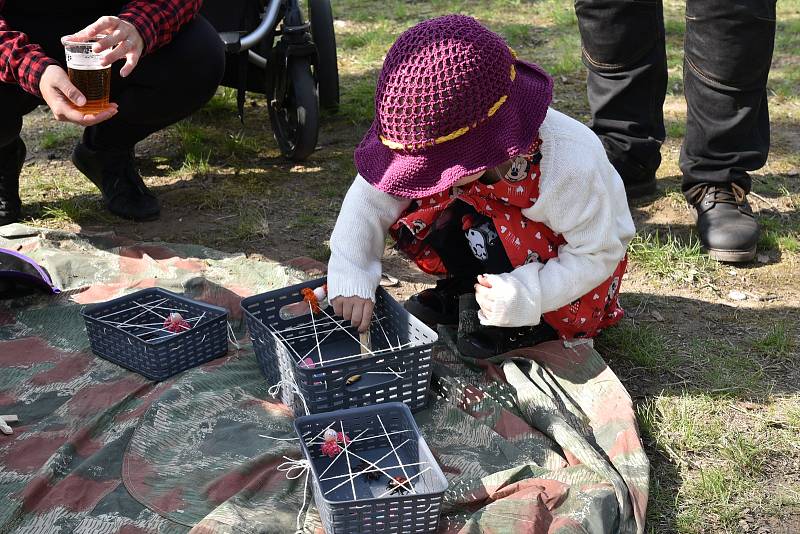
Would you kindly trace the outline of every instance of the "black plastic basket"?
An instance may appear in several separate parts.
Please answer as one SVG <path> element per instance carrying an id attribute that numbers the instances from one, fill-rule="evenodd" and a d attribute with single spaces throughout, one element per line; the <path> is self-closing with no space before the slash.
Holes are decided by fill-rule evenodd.
<path id="1" fill-rule="evenodd" d="M 227 309 L 196 301 L 160 288 L 142 290 L 107 302 L 86 306 L 81 313 L 85 321 L 87 334 L 94 354 L 138 373 L 152 380 L 159 381 L 223 355 L 228 351 Z M 199 317 L 189 330 L 177 333 L 149 332 L 147 327 L 120 327 L 106 322 L 112 319 L 116 323 L 134 324 L 143 317 L 157 322 L 163 318 L 163 312 L 148 312 L 139 305 L 152 307 L 154 303 L 183 311 L 184 318 Z"/>
<path id="2" fill-rule="evenodd" d="M 421 435 L 408 407 L 400 403 L 386 403 L 378 405 L 299 417 L 294 424 L 305 457 L 311 465 L 313 494 L 326 534 L 385 534 L 389 533 L 416 534 L 436 532 L 444 493 L 447 489 L 448 483 L 434 457 Z M 319 445 L 320 437 L 328 427 L 343 433 L 353 440 L 346 446 L 352 454 L 341 452 L 334 459 L 326 456 Z M 414 491 L 385 494 L 390 490 L 389 477 L 403 476 Z M 362 474 L 352 479 L 353 483 L 340 484 L 349 480 L 348 473 L 356 473 L 366 469 L 375 474 L 370 478 Z M 359 457 L 372 463 L 384 471 L 377 471 L 367 463 L 361 464 Z"/>
<path id="3" fill-rule="evenodd" d="M 378 288 L 370 333 L 374 355 L 355 358 L 341 358 L 361 352 L 355 329 L 315 335 L 313 325 L 296 327 L 310 322 L 310 315 L 287 320 L 280 319 L 279 310 L 285 305 L 302 300 L 301 289 L 320 287 L 327 279 L 323 278 L 247 298 L 241 303 L 260 368 L 271 386 L 283 380 L 296 383 L 311 414 L 384 402 L 403 402 L 414 412 L 427 405 L 431 371 L 432 344 L 437 340 L 437 333 L 411 315 L 382 288 Z M 320 348 L 327 362 L 310 368 L 302 362 L 302 356 L 315 347 L 317 335 L 328 338 Z M 281 399 L 299 415 L 304 413 L 303 405 L 290 388 L 283 386 Z M 285 335 L 280 332 L 292 328 L 292 335 Z M 318 314 L 321 321 L 330 320 L 323 314 Z M 391 351 L 390 345 L 404 347 Z M 332 307 L 325 312 L 333 316 Z"/>

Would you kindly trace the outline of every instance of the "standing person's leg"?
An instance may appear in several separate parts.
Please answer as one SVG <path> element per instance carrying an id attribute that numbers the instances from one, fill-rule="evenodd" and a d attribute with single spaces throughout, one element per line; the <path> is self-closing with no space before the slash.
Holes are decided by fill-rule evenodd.
<path id="1" fill-rule="evenodd" d="M 687 130 L 680 158 L 680 166 L 684 176 L 683 189 L 687 199 L 697 210 L 699 237 L 710 256 L 721 261 L 749 261 L 754 257 L 758 238 L 758 227 L 745 196 L 750 191 L 751 181 L 747 172 L 763 167 L 769 148 L 769 122 L 766 93 L 766 86 L 773 50 L 775 31 L 775 0 L 688 0 L 686 11 L 687 24 L 685 46 L 684 82 L 687 105 Z"/>
<path id="2" fill-rule="evenodd" d="M 112 119 L 85 130 L 82 143 L 77 146 L 73 154 L 73 163 L 80 170 L 103 190 L 111 211 L 121 216 L 138 220 L 156 219 L 160 211 L 156 198 L 147 188 L 134 165 L 133 152 L 134 145 L 149 135 L 184 118 L 207 102 L 213 95 L 223 75 L 225 59 L 223 46 L 216 31 L 204 18 L 199 16 L 178 32 L 169 44 L 144 57 L 128 78 L 121 78 L 118 72 L 121 64 L 112 65 L 112 101 L 118 103 L 119 111 Z M 121 183 L 127 187 L 121 197 L 109 195 L 119 189 Z"/>
<path id="3" fill-rule="evenodd" d="M 22 117 L 34 109 L 41 103 L 39 99 L 25 92 L 17 85 L 0 83 L 0 225 L 8 224 L 18 220 L 21 212 L 21 203 L 19 195 L 19 175 L 26 156 L 26 147 L 20 136 L 22 125 Z"/>
<path id="4" fill-rule="evenodd" d="M 602 140 L 610 160 L 622 177 L 628 196 L 634 198 L 652 193 L 656 190 L 655 174 L 661 162 L 660 148 L 665 136 L 663 120 L 663 104 L 666 91 L 667 75 L 662 4 L 660 0 L 576 0 L 575 7 L 582 41 L 583 61 L 588 69 L 587 90 L 592 116 L 590 126 Z"/>

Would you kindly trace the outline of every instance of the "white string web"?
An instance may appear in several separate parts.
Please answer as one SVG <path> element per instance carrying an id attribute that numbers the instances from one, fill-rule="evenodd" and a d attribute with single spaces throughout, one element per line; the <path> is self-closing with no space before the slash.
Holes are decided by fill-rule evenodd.
<path id="1" fill-rule="evenodd" d="M 371 325 L 377 325 L 385 341 L 385 347 L 374 350 L 369 340 L 375 338 L 370 335 L 358 336 L 356 330 L 349 321 L 332 315 L 321 307 L 316 314 L 310 302 L 307 311 L 310 320 L 280 329 L 267 325 L 269 330 L 290 352 L 299 367 L 317 367 L 379 355 L 385 355 L 414 345 L 412 341 L 403 343 L 397 335 L 396 340 L 391 340 L 383 324 L 390 319 L 386 317 L 376 316 L 372 318 Z M 342 356 L 326 357 L 324 349 L 326 342 L 337 333 L 343 333 L 355 342 L 359 348 L 358 352 Z M 392 374 L 402 378 L 402 370 L 389 369 L 385 372 L 369 372 L 364 374 Z M 308 338 L 313 338 L 313 345 L 307 351 L 306 348 Z M 341 335 L 334 339 L 341 340 Z"/>
<path id="2" fill-rule="evenodd" d="M 129 301 L 125 307 L 94 318 L 101 323 L 113 327 L 128 333 L 140 340 L 149 343 L 161 341 L 191 329 L 199 325 L 206 316 L 207 312 L 203 311 L 200 315 L 189 317 L 190 310 L 183 308 L 182 304 L 168 298 L 155 295 L 149 295 Z M 167 328 L 171 314 L 180 314 L 180 318 L 187 324 L 179 323 L 174 327 L 174 331 Z M 125 314 L 131 314 L 127 319 Z"/>
<path id="3" fill-rule="evenodd" d="M 381 498 L 396 494 L 418 494 L 414 481 L 432 469 L 428 461 L 405 462 L 399 453 L 409 442 L 414 443 L 417 439 L 412 430 L 400 430 L 388 431 L 379 414 L 376 417 L 382 432 L 369 435 L 370 429 L 362 430 L 352 438 L 339 441 L 340 451 L 318 475 L 318 482 L 323 495 L 327 496 L 344 486 L 349 486 L 352 501 L 364 498 Z M 342 436 L 346 436 L 345 420 L 338 420 L 331 423 L 306 442 L 309 432 L 304 437 L 305 446 L 312 452 L 312 457 L 316 456 L 314 449 L 324 444 L 323 434 L 329 429 L 338 427 Z M 357 451 L 359 442 L 375 440 L 370 449 L 388 449 L 385 453 L 376 459 L 370 460 L 365 450 Z M 342 474 L 327 474 L 337 466 L 346 466 L 346 472 Z M 367 496 L 359 497 L 356 482 L 361 488 L 370 487 Z"/>

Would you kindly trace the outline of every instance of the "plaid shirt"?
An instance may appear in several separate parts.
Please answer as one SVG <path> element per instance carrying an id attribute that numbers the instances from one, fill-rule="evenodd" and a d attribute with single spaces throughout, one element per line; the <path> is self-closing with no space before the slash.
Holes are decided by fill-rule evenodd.
<path id="1" fill-rule="evenodd" d="M 118 16 L 136 27 L 144 43 L 144 55 L 148 54 L 170 42 L 173 36 L 185 24 L 193 19 L 201 6 L 203 0 L 133 0 L 125 5 Z M 11 30 L 1 14 L 6 0 L 0 0 L 0 82 L 18 84 L 26 91 L 37 96 L 41 96 L 39 89 L 40 79 L 47 66 L 60 63 L 46 55 L 41 46 L 29 42 L 28 36 L 21 32 Z"/>

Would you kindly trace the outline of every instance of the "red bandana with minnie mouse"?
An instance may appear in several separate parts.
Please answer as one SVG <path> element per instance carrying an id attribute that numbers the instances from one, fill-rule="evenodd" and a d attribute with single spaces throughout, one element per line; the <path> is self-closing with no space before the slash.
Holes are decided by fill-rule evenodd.
<path id="1" fill-rule="evenodd" d="M 541 140 L 536 140 L 529 155 L 515 157 L 504 179 L 492 184 L 485 184 L 478 181 L 414 201 L 390 229 L 390 233 L 397 242 L 400 250 L 416 262 L 422 270 L 431 274 L 446 275 L 447 270 L 436 252 L 424 240 L 436 226 L 437 218 L 457 199 L 470 205 L 479 213 L 492 219 L 496 232 L 511 263 L 515 267 L 536 261 L 544 263 L 558 255 L 559 247 L 567 242 L 543 223 L 527 219 L 521 211 L 534 205 L 539 195 Z M 618 322 L 625 314 L 618 301 L 620 283 L 628 263 L 625 256 L 609 278 L 587 294 L 556 310 L 542 314 L 542 318 L 559 333 L 562 339 L 596 336 L 601 330 Z M 470 219 L 465 217 L 462 228 L 471 244 L 477 234 Z M 403 228 L 410 230 L 410 239 L 403 236 Z"/>

